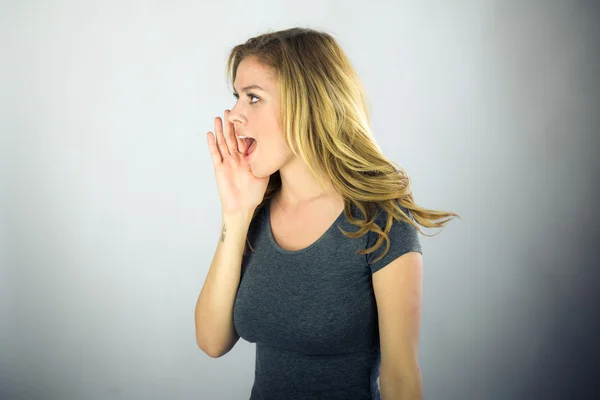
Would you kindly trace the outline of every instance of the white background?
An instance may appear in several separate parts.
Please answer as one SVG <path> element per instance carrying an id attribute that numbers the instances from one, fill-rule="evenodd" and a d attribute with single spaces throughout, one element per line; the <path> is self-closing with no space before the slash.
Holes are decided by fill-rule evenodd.
<path id="1" fill-rule="evenodd" d="M 373 133 L 386 156 L 407 169 L 416 203 L 427 207 L 461 214 L 435 237 L 421 237 L 424 256 L 424 283 L 420 357 L 426 399 L 477 399 L 576 398 L 592 383 L 592 330 L 598 275 L 589 273 L 598 263 L 598 103 L 599 7 L 594 2 L 470 1 L 222 1 L 2 1 L 0 16 L 0 184 L 0 396 L 4 399 L 248 399 L 253 382 L 255 345 L 242 340 L 224 357 L 212 360 L 195 343 L 194 309 L 220 235 L 220 203 L 206 138 L 215 118 L 235 104 L 224 75 L 228 49 L 258 34 L 300 25 L 331 32 L 346 52 L 371 96 Z"/>

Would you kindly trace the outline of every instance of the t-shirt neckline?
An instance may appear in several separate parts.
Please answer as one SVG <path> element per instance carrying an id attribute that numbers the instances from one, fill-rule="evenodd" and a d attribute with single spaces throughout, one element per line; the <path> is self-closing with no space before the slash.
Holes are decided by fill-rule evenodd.
<path id="1" fill-rule="evenodd" d="M 280 253 L 285 254 L 291 255 L 300 254 L 308 251 L 320 245 L 330 233 L 342 218 L 345 214 L 343 209 L 340 214 L 332 224 L 328 228 L 318 239 L 308 246 L 302 249 L 296 250 L 288 250 L 283 248 L 278 245 L 274 238 L 271 227 L 271 215 L 270 211 L 273 197 L 271 197 L 265 207 L 266 213 L 266 223 L 269 240 L 273 248 Z"/>

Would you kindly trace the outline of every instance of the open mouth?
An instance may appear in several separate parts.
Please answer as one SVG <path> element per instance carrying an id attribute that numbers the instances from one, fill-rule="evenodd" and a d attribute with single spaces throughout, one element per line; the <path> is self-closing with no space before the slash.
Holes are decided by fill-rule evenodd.
<path id="1" fill-rule="evenodd" d="M 244 154 L 244 156 L 247 156 L 251 154 L 255 149 L 257 145 L 256 140 L 251 138 L 245 138 L 246 146 Z"/>

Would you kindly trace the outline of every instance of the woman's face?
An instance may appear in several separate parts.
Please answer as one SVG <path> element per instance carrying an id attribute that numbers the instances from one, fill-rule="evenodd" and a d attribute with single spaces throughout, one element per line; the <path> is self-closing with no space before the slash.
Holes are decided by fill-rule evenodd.
<path id="1" fill-rule="evenodd" d="M 283 137 L 280 121 L 280 112 L 277 83 L 276 78 L 271 69 L 259 63 L 256 58 L 251 56 L 243 59 L 238 67 L 234 84 L 234 94 L 237 100 L 235 105 L 229 113 L 228 119 L 234 126 L 235 136 L 242 135 L 254 138 L 256 142 L 256 148 L 248 160 L 253 174 L 258 177 L 267 177 L 277 171 L 289 161 L 294 156 Z"/>

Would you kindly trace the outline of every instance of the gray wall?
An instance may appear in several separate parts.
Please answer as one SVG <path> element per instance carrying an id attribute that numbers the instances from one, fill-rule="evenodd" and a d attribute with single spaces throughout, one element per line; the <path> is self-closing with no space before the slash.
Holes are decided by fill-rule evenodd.
<path id="1" fill-rule="evenodd" d="M 220 203 L 206 138 L 214 119 L 235 103 L 223 75 L 228 48 L 262 32 L 300 25 L 328 30 L 338 39 L 360 74 L 372 100 L 374 134 L 385 154 L 408 170 L 417 204 L 462 214 L 435 237 L 423 237 L 424 283 L 420 357 L 426 399 L 575 399 L 591 393 L 593 368 L 598 368 L 596 336 L 599 277 L 598 224 L 599 73 L 599 6 L 595 2 L 551 1 L 303 1 L 294 5 L 279 1 L 165 2 L 3 1 L 0 16 L 0 41 L 3 50 L 0 77 L 0 399 L 248 399 L 253 381 L 255 347 L 242 339 L 228 355 L 212 360 L 195 344 L 194 307 L 217 245 L 220 229 Z"/>

